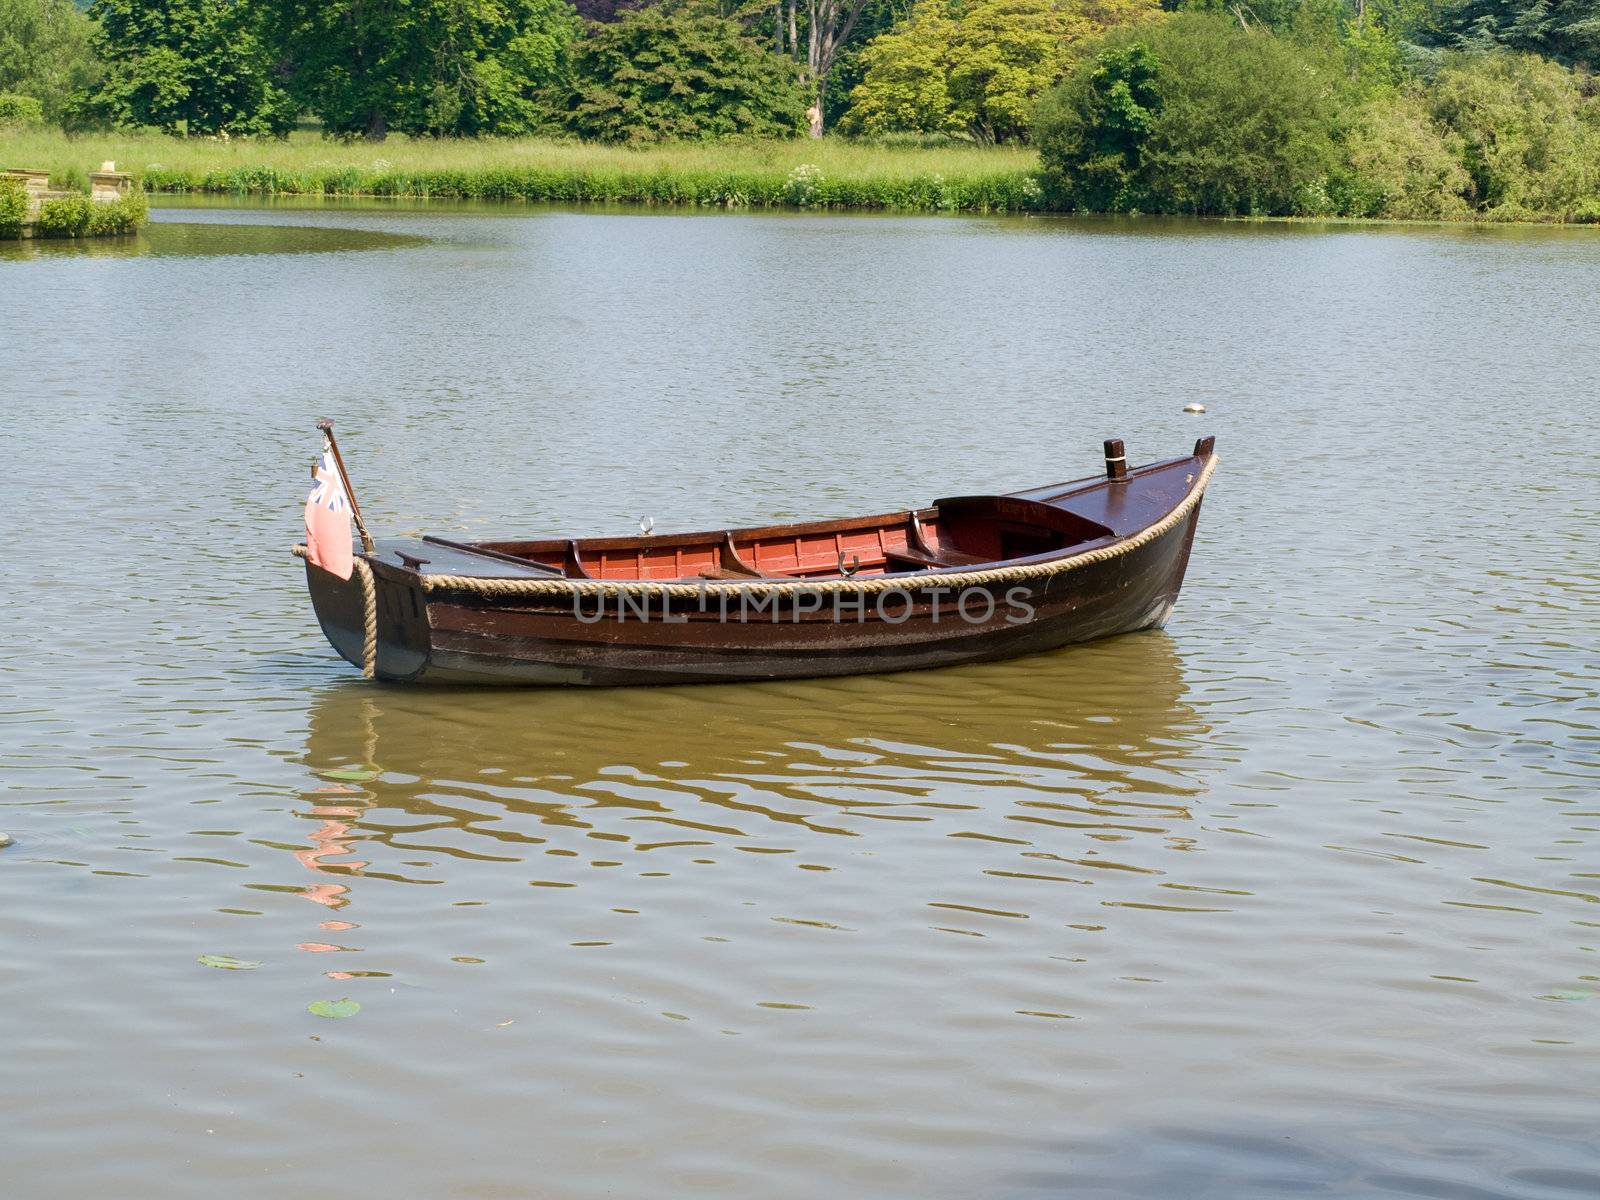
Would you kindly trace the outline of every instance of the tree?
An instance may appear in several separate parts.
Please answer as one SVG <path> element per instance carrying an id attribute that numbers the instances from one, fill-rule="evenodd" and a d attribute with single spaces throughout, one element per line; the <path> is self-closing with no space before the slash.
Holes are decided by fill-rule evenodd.
<path id="1" fill-rule="evenodd" d="M 842 43 L 834 58 L 823 92 L 820 113 L 824 127 L 836 127 L 849 109 L 851 91 L 862 82 L 865 70 L 860 51 L 874 39 L 910 16 L 914 6 L 911 0 L 865 0 L 849 38 Z M 783 43 L 780 36 L 779 51 L 783 52 Z M 775 10 L 781 13 L 781 7 L 775 4 Z"/>
<path id="2" fill-rule="evenodd" d="M 59 121 L 72 95 L 91 86 L 99 72 L 91 44 L 95 25 L 68 0 L 0 0 L 0 92 L 29 96 L 39 100 L 45 120 Z"/>
<path id="3" fill-rule="evenodd" d="M 1462 162 L 1462 143 L 1458 136 L 1434 122 L 1422 98 L 1410 92 L 1374 98 L 1361 105 L 1342 140 L 1341 153 L 1344 163 L 1330 184 L 1334 206 L 1344 215 L 1428 220 L 1461 219 L 1470 215 L 1469 199 L 1474 185 Z"/>
<path id="4" fill-rule="evenodd" d="M 756 44 L 732 21 L 706 13 L 657 9 L 638 11 L 613 24 L 595 27 L 573 50 L 573 89 L 566 120 L 569 129 L 581 137 L 610 142 L 644 142 L 680 139 L 701 140 L 734 135 L 793 137 L 805 128 L 806 97 L 791 63 Z"/>
<path id="5" fill-rule="evenodd" d="M 810 136 L 820 138 L 824 131 L 824 114 L 827 108 L 827 94 L 828 82 L 838 56 L 849 40 L 863 10 L 865 0 L 804 0 L 807 20 L 806 81 L 812 91 L 813 101 L 807 112 Z"/>
<path id="6" fill-rule="evenodd" d="M 1065 76 L 1078 44 L 1107 30 L 1159 17 L 1159 0 L 922 0 L 910 19 L 869 43 L 860 53 L 865 67 L 861 83 L 853 90 L 845 127 L 864 133 L 965 131 L 985 140 L 1004 141 L 1026 139 L 1039 93 Z"/>
<path id="7" fill-rule="evenodd" d="M 73 102 L 71 116 L 76 121 L 105 122 L 120 126 L 152 126 L 166 131 L 193 134 L 283 134 L 293 122 L 294 108 L 272 77 L 270 61 L 260 39 L 254 10 L 239 0 L 94 0 L 88 12 L 101 26 L 95 43 L 105 66 L 104 76 L 92 90 Z"/>
<path id="8" fill-rule="evenodd" d="M 284 0 L 271 6 L 273 39 L 288 67 L 294 94 L 333 133 L 382 140 L 389 131 L 431 135 L 524 134 L 547 127 L 565 78 L 567 49 L 582 25 L 568 0 L 414 0 L 406 4 L 375 4 L 368 0 Z"/>
<path id="9" fill-rule="evenodd" d="M 1089 70 L 1078 71 L 1042 100 L 1034 129 L 1047 186 L 1068 207 L 1194 214 L 1290 214 L 1316 208 L 1307 193 L 1321 190 L 1336 161 L 1336 139 L 1349 104 L 1349 83 L 1339 57 L 1300 45 L 1220 15 L 1180 14 L 1164 22 L 1110 36 Z"/>
<path id="10" fill-rule="evenodd" d="M 1562 65 L 1533 56 L 1504 53 L 1449 58 L 1425 96 L 1434 121 L 1461 139 L 1463 163 L 1472 181 L 1473 198 L 1480 209 L 1512 219 L 1548 214 L 1569 214 L 1595 207 L 1600 195 L 1600 98 L 1585 95 L 1584 81 Z"/>
<path id="11" fill-rule="evenodd" d="M 1161 107 L 1160 62 L 1150 47 L 1138 43 L 1110 48 L 1098 55 L 1070 86 L 1040 105 L 1038 135 L 1047 166 L 1065 178 L 1058 190 L 1065 192 L 1073 206 L 1099 212 L 1128 211 L 1143 202 L 1140 181 L 1144 150 Z"/>
<path id="12" fill-rule="evenodd" d="M 1425 40 L 1437 45 L 1473 50 L 1504 48 L 1535 53 L 1572 65 L 1600 68 L 1600 8 L 1594 0 L 1447 0 L 1432 27 L 1425 32 Z"/>

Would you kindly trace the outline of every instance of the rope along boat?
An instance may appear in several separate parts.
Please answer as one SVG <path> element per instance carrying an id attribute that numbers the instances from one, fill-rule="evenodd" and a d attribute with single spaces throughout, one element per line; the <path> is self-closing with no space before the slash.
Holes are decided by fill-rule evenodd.
<path id="1" fill-rule="evenodd" d="M 1187 456 L 1128 469 L 1120 440 L 1106 443 L 1106 475 L 1013 493 L 945 498 L 923 508 L 865 517 L 753 528 L 610 538 L 547 538 L 459 542 L 437 537 L 371 540 L 350 495 L 363 543 L 345 579 L 297 545 L 320 626 L 338 654 L 373 678 L 392 682 L 597 686 L 781 679 L 897 671 L 1013 657 L 1163 624 L 1175 603 L 1184 578 L 1204 492 L 1218 462 L 1209 436 Z M 329 430 L 329 462 L 349 487 Z"/>

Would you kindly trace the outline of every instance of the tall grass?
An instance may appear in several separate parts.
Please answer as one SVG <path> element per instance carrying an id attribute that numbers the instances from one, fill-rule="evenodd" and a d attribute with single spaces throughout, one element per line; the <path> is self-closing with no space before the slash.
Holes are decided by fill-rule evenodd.
<path id="1" fill-rule="evenodd" d="M 316 195 L 695 205 L 985 212 L 1035 210 L 1045 206 L 1035 178 L 1037 158 L 1030 149 L 969 146 L 931 148 L 853 143 L 840 140 L 693 144 L 634 149 L 535 139 L 470 141 L 393 138 L 380 144 L 332 142 L 302 131 L 285 140 L 215 140 L 117 133 L 73 136 L 38 129 L 0 132 L 0 167 L 44 167 L 65 182 L 110 159 L 152 192 L 207 192 L 249 195 Z"/>

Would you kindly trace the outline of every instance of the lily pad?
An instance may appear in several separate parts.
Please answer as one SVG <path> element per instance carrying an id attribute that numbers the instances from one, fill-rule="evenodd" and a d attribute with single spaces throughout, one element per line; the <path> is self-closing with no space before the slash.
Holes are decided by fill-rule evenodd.
<path id="1" fill-rule="evenodd" d="M 318 772 L 323 778 L 347 782 L 369 782 L 377 778 L 381 774 L 381 770 L 374 766 L 367 766 L 329 770 Z"/>
<path id="2" fill-rule="evenodd" d="M 1550 994 L 1551 998 L 1568 1001 L 1579 1001 L 1600 998 L 1600 992 L 1584 990 L 1561 990 Z"/>
<path id="3" fill-rule="evenodd" d="M 361 1004 L 346 997 L 338 1000 L 319 1000 L 308 1004 L 308 1011 L 315 1015 L 333 1019 L 344 1019 L 356 1015 L 361 1009 Z"/>
<path id="4" fill-rule="evenodd" d="M 218 969 L 229 970 L 253 970 L 263 965 L 258 961 L 245 960 L 226 955 L 208 954 L 201 954 L 197 960 L 201 965 Z"/>

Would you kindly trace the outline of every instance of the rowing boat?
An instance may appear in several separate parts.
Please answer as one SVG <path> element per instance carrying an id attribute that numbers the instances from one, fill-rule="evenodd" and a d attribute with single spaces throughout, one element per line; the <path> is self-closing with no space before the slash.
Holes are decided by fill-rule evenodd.
<path id="1" fill-rule="evenodd" d="M 1129 468 L 1120 441 L 1107 441 L 1105 474 L 1013 493 L 948 497 L 925 507 L 864 517 L 702 532 L 617 537 L 502 539 L 466 542 L 432 536 L 370 540 L 365 531 L 348 579 L 321 567 L 300 547 L 313 604 L 325 636 L 344 659 L 382 681 L 449 684 L 614 685 L 763 680 L 900 671 L 1014 657 L 1164 624 L 1177 599 L 1190 555 L 1203 494 L 1218 461 L 1208 436 L 1189 455 Z"/>

